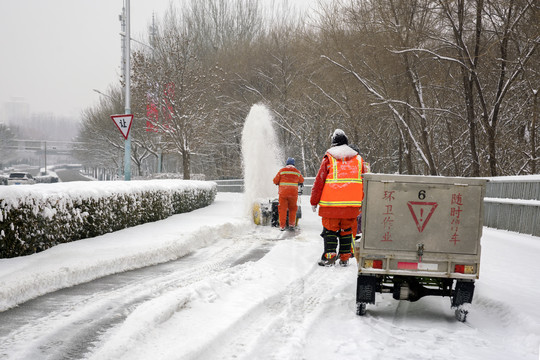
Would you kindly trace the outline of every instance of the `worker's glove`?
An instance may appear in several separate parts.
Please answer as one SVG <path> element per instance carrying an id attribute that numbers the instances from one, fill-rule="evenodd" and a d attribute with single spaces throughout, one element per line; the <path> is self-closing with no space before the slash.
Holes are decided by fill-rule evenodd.
<path id="1" fill-rule="evenodd" d="M 317 211 L 317 205 L 312 205 L 312 211 L 315 212 Z"/>

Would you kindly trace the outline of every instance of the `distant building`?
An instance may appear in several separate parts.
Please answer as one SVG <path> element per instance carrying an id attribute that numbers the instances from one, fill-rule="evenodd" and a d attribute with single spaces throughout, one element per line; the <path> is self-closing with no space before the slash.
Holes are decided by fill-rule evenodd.
<path id="1" fill-rule="evenodd" d="M 29 104 L 22 98 L 12 98 L 11 101 L 3 103 L 0 107 L 0 124 L 4 123 L 10 130 L 14 137 L 9 159 L 4 155 L 3 165 L 10 165 L 15 167 L 21 164 L 43 167 L 58 164 L 72 163 L 74 160 L 72 156 L 72 142 L 78 133 L 77 123 L 67 117 L 57 117 L 52 112 L 42 113 L 31 113 Z"/>
<path id="2" fill-rule="evenodd" d="M 2 115 L 0 118 L 6 125 L 11 126 L 20 126 L 25 123 L 30 119 L 30 105 L 26 102 L 24 98 L 17 97 L 13 97 L 10 102 L 5 102 L 2 107 Z"/>

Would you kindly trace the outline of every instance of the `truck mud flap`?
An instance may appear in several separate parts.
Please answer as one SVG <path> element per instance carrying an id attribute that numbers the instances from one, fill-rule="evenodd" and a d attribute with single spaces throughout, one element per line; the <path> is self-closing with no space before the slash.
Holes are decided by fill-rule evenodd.
<path id="1" fill-rule="evenodd" d="M 358 275 L 357 280 L 357 284 L 356 303 L 364 303 L 375 304 L 375 295 L 377 288 L 377 278 L 374 276 Z"/>
<path id="2" fill-rule="evenodd" d="M 458 307 L 466 303 L 471 303 L 473 297 L 475 285 L 474 286 L 474 281 L 466 281 L 458 280 L 455 287 L 454 294 L 452 300 L 452 307 Z"/>

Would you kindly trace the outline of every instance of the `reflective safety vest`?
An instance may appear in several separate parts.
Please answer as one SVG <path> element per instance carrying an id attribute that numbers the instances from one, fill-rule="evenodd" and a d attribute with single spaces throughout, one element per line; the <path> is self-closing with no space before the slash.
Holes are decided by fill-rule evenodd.
<path id="1" fill-rule="evenodd" d="M 297 188 L 298 186 L 298 182 L 287 182 L 292 180 L 293 179 L 297 181 L 299 181 L 300 173 L 296 171 L 281 171 L 279 174 L 283 177 L 283 181 L 279 181 L 279 186 L 293 186 Z"/>
<path id="2" fill-rule="evenodd" d="M 330 162 L 330 168 L 323 188 L 319 205 L 322 207 L 361 207 L 364 194 L 363 193 L 362 173 L 363 165 L 363 158 L 359 155 L 346 159 L 337 159 L 327 153 L 328 158 Z"/>
<path id="3" fill-rule="evenodd" d="M 304 179 L 299 170 L 291 166 L 288 166 L 281 169 L 278 173 L 274 179 L 274 183 L 279 186 L 279 194 L 282 196 L 298 196 L 298 187 L 299 183 L 303 183 Z"/>

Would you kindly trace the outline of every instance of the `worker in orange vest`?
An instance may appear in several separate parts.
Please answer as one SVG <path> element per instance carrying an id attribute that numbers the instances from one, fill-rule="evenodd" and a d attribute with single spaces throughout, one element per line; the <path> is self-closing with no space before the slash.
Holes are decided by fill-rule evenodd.
<path id="1" fill-rule="evenodd" d="M 295 168 L 295 158 L 289 157 L 286 162 L 286 166 L 278 171 L 273 180 L 274 184 L 279 185 L 279 200 L 278 209 L 280 226 L 280 230 L 285 231 L 287 219 L 287 209 L 289 212 L 289 228 L 293 229 L 295 228 L 297 207 L 298 189 L 299 184 L 303 184 L 304 180 L 303 176 L 297 168 Z"/>
<path id="2" fill-rule="evenodd" d="M 353 228 L 356 224 L 356 219 L 359 214 L 364 194 L 362 180 L 362 174 L 368 171 L 363 159 L 357 152 L 348 146 L 348 140 L 343 130 L 337 128 L 332 135 L 332 147 L 326 151 L 312 189 L 310 201 L 314 212 L 319 208 L 319 214 L 322 218 L 323 231 L 321 235 L 324 241 L 324 251 L 319 262 L 320 266 L 332 266 L 339 257 L 339 264 L 346 267 L 352 255 L 351 251 L 353 236 Z M 337 251 L 339 241 L 339 255 Z"/>

